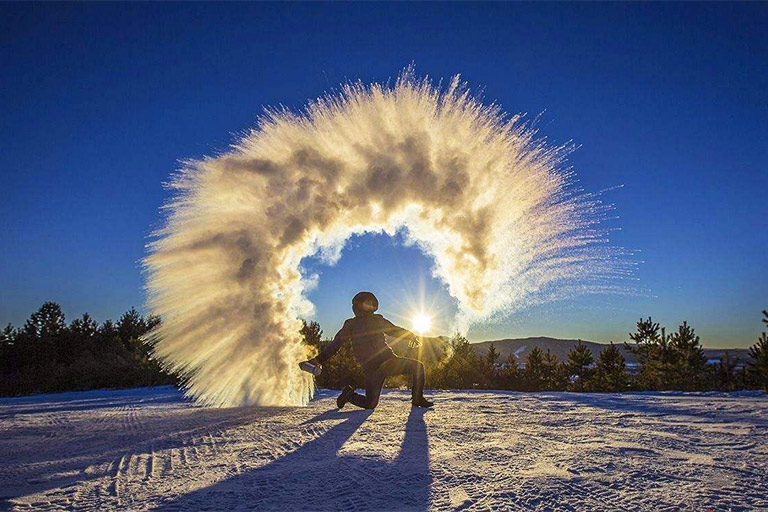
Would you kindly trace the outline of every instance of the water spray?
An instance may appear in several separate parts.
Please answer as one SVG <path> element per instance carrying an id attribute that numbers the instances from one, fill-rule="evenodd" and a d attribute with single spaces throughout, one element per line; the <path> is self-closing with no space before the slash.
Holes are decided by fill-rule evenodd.
<path id="1" fill-rule="evenodd" d="M 186 393 L 205 405 L 305 405 L 312 395 L 312 377 L 295 364 L 311 355 L 299 336 L 300 320 L 314 314 L 306 293 L 317 277 L 302 273 L 301 259 L 317 255 L 327 264 L 335 264 L 347 239 L 358 233 L 402 233 L 435 261 L 431 273 L 443 282 L 459 308 L 454 325 L 460 332 L 477 322 L 497 320 L 533 304 L 583 293 L 611 291 L 628 272 L 621 250 L 608 245 L 606 231 L 598 226 L 610 209 L 595 195 L 579 191 L 565 159 L 572 147 L 547 145 L 520 116 L 506 116 L 497 105 L 484 105 L 456 78 L 445 88 L 406 72 L 392 85 L 346 85 L 340 93 L 312 101 L 304 112 L 270 111 L 225 153 L 188 162 L 173 178 L 164 227 L 157 231 L 145 259 L 149 308 L 164 321 L 146 340 L 165 367 L 184 376 Z"/>

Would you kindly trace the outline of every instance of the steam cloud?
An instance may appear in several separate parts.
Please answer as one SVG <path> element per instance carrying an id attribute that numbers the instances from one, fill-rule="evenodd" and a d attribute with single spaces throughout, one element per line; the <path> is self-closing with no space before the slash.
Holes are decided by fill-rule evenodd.
<path id="1" fill-rule="evenodd" d="M 304 295 L 314 278 L 301 274 L 301 259 L 318 254 L 331 265 L 338 259 L 345 241 L 355 233 L 405 231 L 407 237 L 434 259 L 433 275 L 443 281 L 459 306 L 456 328 L 465 329 L 474 322 L 493 320 L 532 304 L 579 293 L 612 289 L 611 281 L 627 274 L 618 249 L 606 245 L 606 233 L 597 226 L 609 210 L 597 197 L 574 188 L 572 172 L 565 163 L 570 146 L 549 147 L 519 116 L 506 117 L 497 106 L 485 106 L 456 78 L 443 89 L 406 71 L 393 86 L 355 84 L 344 87 L 341 93 L 313 101 L 301 115 L 284 110 L 269 113 L 225 154 L 188 162 L 169 184 L 176 192 L 167 205 L 166 226 L 158 231 L 145 260 L 149 307 L 164 320 L 150 338 L 155 354 L 168 367 L 187 376 L 186 392 L 202 403 L 217 406 L 306 404 L 312 393 L 311 379 L 296 366 L 307 354 L 299 338 L 300 318 L 312 314 L 313 307 Z"/>

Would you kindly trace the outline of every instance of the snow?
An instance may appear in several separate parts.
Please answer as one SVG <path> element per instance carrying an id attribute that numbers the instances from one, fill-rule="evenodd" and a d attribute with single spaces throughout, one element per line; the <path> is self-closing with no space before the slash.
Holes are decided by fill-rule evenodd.
<path id="1" fill-rule="evenodd" d="M 348 408 L 336 412 L 333 392 L 322 392 L 308 407 L 207 409 L 188 402 L 172 387 L 71 393 L 0 400 L 0 509 L 240 510 L 245 509 L 309 510 L 592 509 L 670 510 L 675 509 L 751 510 L 768 508 L 768 399 L 759 393 L 676 393 L 600 394 L 452 391 L 434 392 L 435 410 L 410 409 L 408 392 L 387 391 L 374 413 Z"/>

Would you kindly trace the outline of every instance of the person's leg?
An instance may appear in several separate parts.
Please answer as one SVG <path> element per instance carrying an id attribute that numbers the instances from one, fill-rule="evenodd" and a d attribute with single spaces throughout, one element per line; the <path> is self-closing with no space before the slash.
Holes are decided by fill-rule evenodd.
<path id="1" fill-rule="evenodd" d="M 423 391 L 425 383 L 425 369 L 423 364 L 418 360 L 400 357 L 396 357 L 387 361 L 382 365 L 381 369 L 385 370 L 386 376 L 401 374 L 408 374 L 412 376 L 412 400 L 415 402 L 423 399 Z"/>
<path id="2" fill-rule="evenodd" d="M 355 394 L 355 390 L 352 386 L 348 385 L 343 388 L 341 394 L 337 398 L 336 402 L 337 404 L 337 408 L 342 409 L 351 399 Z"/>
<path id="3" fill-rule="evenodd" d="M 354 392 L 349 399 L 349 403 L 351 403 L 356 406 L 362 408 L 366 408 L 366 403 L 365 396 L 360 394 L 356 392 Z"/>
<path id="4" fill-rule="evenodd" d="M 387 375 L 381 368 L 380 368 L 375 371 L 368 374 L 365 379 L 366 388 L 365 403 L 366 403 L 365 408 L 369 409 L 373 409 L 378 405 L 382 389 Z"/>
<path id="5" fill-rule="evenodd" d="M 357 393 L 352 394 L 349 400 L 349 402 L 361 408 L 368 409 L 374 409 L 378 404 L 384 381 L 387 375 L 379 369 L 365 374 L 365 394 L 364 396 Z"/>

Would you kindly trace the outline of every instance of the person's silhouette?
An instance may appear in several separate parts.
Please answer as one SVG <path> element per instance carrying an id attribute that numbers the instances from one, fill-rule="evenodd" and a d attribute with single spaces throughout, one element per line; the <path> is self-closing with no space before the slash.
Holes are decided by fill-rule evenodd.
<path id="1" fill-rule="evenodd" d="M 389 376 L 401 374 L 412 374 L 412 405 L 419 407 L 430 407 L 434 404 L 424 398 L 423 393 L 425 378 L 424 364 L 419 361 L 396 356 L 385 340 L 385 334 L 398 338 L 410 338 L 413 343 L 419 343 L 418 338 L 411 332 L 395 325 L 379 314 L 373 314 L 378 308 L 378 301 L 373 293 L 364 291 L 355 295 L 352 301 L 352 308 L 355 316 L 345 321 L 343 326 L 320 354 L 308 362 L 319 366 L 332 357 L 346 341 L 351 341 L 354 354 L 364 371 L 365 396 L 359 394 L 348 384 L 337 399 L 337 404 L 340 409 L 348 402 L 365 409 L 374 409 L 378 403 L 385 379 Z"/>

